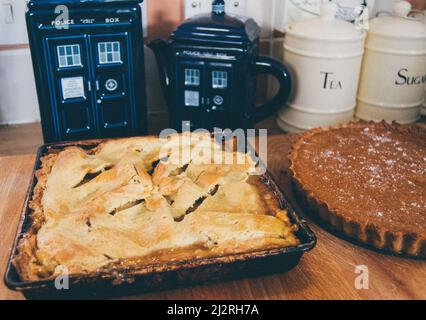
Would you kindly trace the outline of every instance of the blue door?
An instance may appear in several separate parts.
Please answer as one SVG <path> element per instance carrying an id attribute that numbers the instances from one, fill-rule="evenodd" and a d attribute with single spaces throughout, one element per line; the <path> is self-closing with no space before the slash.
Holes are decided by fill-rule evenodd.
<path id="1" fill-rule="evenodd" d="M 46 40 L 49 50 L 48 52 L 50 61 L 56 61 L 49 67 L 52 69 L 49 75 L 51 84 L 50 89 L 50 96 L 52 100 L 52 105 L 57 106 L 52 111 L 55 118 L 55 131 L 58 135 L 70 140 L 95 135 L 97 131 L 93 106 L 93 98 L 91 92 L 91 80 L 90 69 L 91 61 L 87 53 L 87 44 L 84 36 L 72 36 L 67 38 L 59 37 L 47 37 Z"/>
<path id="2" fill-rule="evenodd" d="M 215 126 L 222 128 L 228 128 L 238 120 L 232 118 L 233 114 L 234 102 L 232 99 L 235 94 L 230 94 L 234 89 L 232 85 L 233 83 L 233 65 L 229 63 L 215 62 L 208 62 L 206 70 L 206 75 L 207 79 L 206 83 L 207 87 L 206 93 L 207 97 L 207 102 L 206 109 L 208 116 L 206 119 L 206 127 L 211 128 Z"/>
<path id="3" fill-rule="evenodd" d="M 131 115 L 135 113 L 135 102 L 129 97 L 133 97 L 133 88 L 130 84 L 133 76 L 132 71 L 129 51 L 130 43 L 130 38 L 128 33 L 120 33 L 118 34 L 111 34 L 93 35 L 89 36 L 93 60 L 92 68 L 94 84 L 94 95 L 96 112 L 100 135 L 109 137 L 122 135 L 132 130 L 128 130 L 137 124 L 131 123 L 132 119 Z"/>
<path id="4" fill-rule="evenodd" d="M 176 110 L 178 116 L 171 118 L 178 119 L 182 119 L 184 122 L 191 118 L 191 129 L 202 127 L 205 121 L 206 113 L 206 81 L 205 77 L 206 67 L 204 61 L 196 61 L 184 60 L 180 62 L 177 72 L 177 92 L 178 110 Z M 180 123 L 175 123 L 174 126 L 180 128 L 182 124 Z"/>
<path id="5" fill-rule="evenodd" d="M 50 95 L 56 108 L 53 112 L 56 119 L 56 132 L 67 140 L 75 140 L 93 137 L 106 137 L 123 136 L 138 124 L 132 124 L 132 114 L 135 114 L 135 102 L 130 84 L 133 77 L 129 52 L 130 38 L 127 33 L 117 33 L 60 37 L 47 37 L 46 39 L 49 49 L 50 59 L 56 61 L 56 65 L 51 67 L 50 78 L 52 91 Z"/>

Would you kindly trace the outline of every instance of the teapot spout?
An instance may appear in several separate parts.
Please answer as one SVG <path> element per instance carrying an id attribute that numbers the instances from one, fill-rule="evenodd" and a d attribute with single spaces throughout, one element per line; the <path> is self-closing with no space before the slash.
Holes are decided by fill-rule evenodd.
<path id="1" fill-rule="evenodd" d="M 165 41 L 161 39 L 156 39 L 151 42 L 147 45 L 154 53 L 157 63 L 160 75 L 161 84 L 166 97 L 169 97 L 170 83 L 170 77 L 168 61 L 169 57 L 169 44 Z"/>

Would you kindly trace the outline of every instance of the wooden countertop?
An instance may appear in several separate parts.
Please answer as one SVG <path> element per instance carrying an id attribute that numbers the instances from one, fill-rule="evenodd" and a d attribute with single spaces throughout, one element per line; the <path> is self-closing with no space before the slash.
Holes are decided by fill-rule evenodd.
<path id="1" fill-rule="evenodd" d="M 426 299 L 426 261 L 403 258 L 380 253 L 361 247 L 336 237 L 315 224 L 305 215 L 318 239 L 318 244 L 314 250 L 304 255 L 299 265 L 288 273 L 216 284 L 195 287 L 131 297 L 145 299 L 235 299 Z M 22 206 L 32 171 L 35 156 L 34 154 L 0 157 L 0 273 L 3 278 L 10 251 L 16 232 Z M 288 162 L 287 158 L 294 136 L 290 135 L 275 135 L 268 138 L 268 167 L 290 198 L 291 202 L 295 204 L 287 172 Z M 355 287 L 356 274 L 354 269 L 360 265 L 368 266 L 369 275 L 369 288 L 360 290 Z M 8 290 L 1 280 L 0 287 L 0 299 L 25 299 L 21 293 Z"/>

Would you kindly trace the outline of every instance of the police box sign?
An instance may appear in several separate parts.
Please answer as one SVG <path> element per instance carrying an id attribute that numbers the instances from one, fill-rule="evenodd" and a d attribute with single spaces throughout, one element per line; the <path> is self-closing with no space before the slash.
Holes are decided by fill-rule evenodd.
<path id="1" fill-rule="evenodd" d="M 58 29 L 67 29 L 73 25 L 83 25 L 106 24 L 118 24 L 124 22 L 131 22 L 132 20 L 131 18 L 123 16 L 111 15 L 92 17 L 82 16 L 84 17 L 71 17 L 67 6 L 63 5 L 59 5 L 54 9 L 55 16 L 54 20 L 50 20 L 48 23 L 52 26 Z"/>
<path id="2" fill-rule="evenodd" d="M 110 24 L 120 23 L 123 19 L 120 17 L 106 17 L 101 19 L 91 18 L 69 19 L 57 19 L 53 20 L 50 22 L 51 26 L 59 27 L 64 26 L 66 26 L 78 24 L 82 24 L 86 25 L 103 23 Z M 129 20 L 126 21 L 129 22 Z"/>

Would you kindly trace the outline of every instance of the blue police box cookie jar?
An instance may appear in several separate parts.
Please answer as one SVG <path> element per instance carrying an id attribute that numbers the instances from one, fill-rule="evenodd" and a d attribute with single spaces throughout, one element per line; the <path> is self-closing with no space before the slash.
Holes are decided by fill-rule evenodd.
<path id="1" fill-rule="evenodd" d="M 171 36 L 169 42 L 159 39 L 152 41 L 148 46 L 154 51 L 160 71 L 160 76 L 170 112 L 171 126 L 177 130 L 182 130 L 182 121 L 191 121 L 191 130 L 201 128 L 212 130 L 216 127 L 234 129 L 241 128 L 245 129 L 253 127 L 258 122 L 273 114 L 287 102 L 291 92 L 292 82 L 287 68 L 279 62 L 267 57 L 259 56 L 259 42 L 260 28 L 253 19 L 225 14 L 225 4 L 223 0 L 214 0 L 212 6 L 212 13 L 194 16 L 182 23 Z M 256 76 L 262 74 L 272 74 L 279 82 L 279 90 L 273 98 L 262 106 L 255 106 L 256 88 Z"/>
<path id="2" fill-rule="evenodd" d="M 142 23 L 141 18 L 141 9 L 139 4 L 144 0 L 28 0 L 26 17 L 36 83 L 44 140 L 45 142 L 126 136 L 144 134 L 147 130 Z"/>

